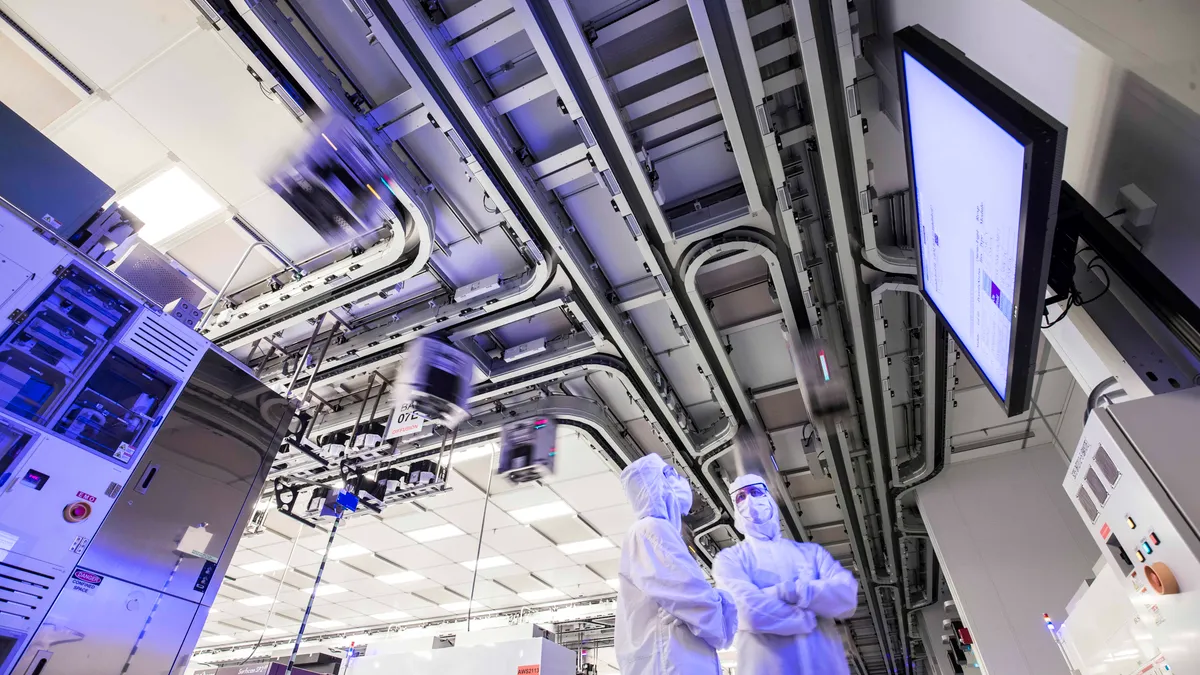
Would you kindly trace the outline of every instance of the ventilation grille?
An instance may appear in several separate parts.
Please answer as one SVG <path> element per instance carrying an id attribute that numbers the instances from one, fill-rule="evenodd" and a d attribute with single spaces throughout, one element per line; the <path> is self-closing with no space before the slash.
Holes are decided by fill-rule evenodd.
<path id="1" fill-rule="evenodd" d="M 1084 510 L 1091 522 L 1095 522 L 1099 514 L 1097 508 L 1085 489 L 1081 486 L 1077 493 L 1076 497 L 1080 505 Z"/>
<path id="2" fill-rule="evenodd" d="M 1099 446 L 1095 456 L 1095 462 L 1101 473 L 1107 481 L 1110 486 L 1115 486 L 1121 474 L 1120 472 L 1103 446 Z"/>
<path id="3" fill-rule="evenodd" d="M 179 375 L 185 375 L 200 349 L 173 333 L 182 325 L 171 326 L 172 319 L 146 312 L 141 322 L 123 340 L 130 346 L 138 350 L 143 354 L 172 369 Z"/>
<path id="4" fill-rule="evenodd" d="M 58 586 L 55 581 L 57 577 L 7 562 L 0 562 L 0 614 L 20 620 L 29 620 L 42 617 L 44 605 L 53 601 Z"/>
<path id="5" fill-rule="evenodd" d="M 194 307 L 198 307 L 205 297 L 205 291 L 171 264 L 170 260 L 157 250 L 143 242 L 138 242 L 126 252 L 116 264 L 114 270 L 118 275 L 145 295 L 161 306 L 165 306 L 178 298 Z"/>
<path id="6" fill-rule="evenodd" d="M 1092 491 L 1101 505 L 1104 505 L 1107 501 L 1109 494 L 1101 480 L 1093 468 L 1089 468 L 1085 476 L 1085 480 L 1088 486 Z"/>

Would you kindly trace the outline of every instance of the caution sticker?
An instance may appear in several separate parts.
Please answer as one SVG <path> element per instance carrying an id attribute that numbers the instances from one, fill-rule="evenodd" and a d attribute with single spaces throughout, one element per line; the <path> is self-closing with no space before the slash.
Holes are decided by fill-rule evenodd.
<path id="1" fill-rule="evenodd" d="M 77 567 L 69 581 L 70 589 L 87 594 L 94 595 L 96 591 L 105 578 L 100 575 Z"/>

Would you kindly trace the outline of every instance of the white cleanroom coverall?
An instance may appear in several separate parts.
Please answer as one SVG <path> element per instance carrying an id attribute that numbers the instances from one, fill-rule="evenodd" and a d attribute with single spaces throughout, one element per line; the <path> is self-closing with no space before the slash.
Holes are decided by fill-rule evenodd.
<path id="1" fill-rule="evenodd" d="M 681 535 L 681 516 L 691 508 L 691 485 L 657 455 L 651 454 L 636 460 L 623 471 L 620 479 L 637 518 L 623 540 L 620 564 L 620 584 L 615 635 L 615 647 L 622 675 L 721 675 L 716 651 L 731 644 L 736 629 L 737 611 L 729 594 L 714 589 L 692 556 Z"/>
<path id="2" fill-rule="evenodd" d="M 739 627 L 736 642 L 738 675 L 849 675 L 843 642 L 833 620 L 849 618 L 856 611 L 858 586 L 856 579 L 819 544 L 796 542 L 782 537 L 777 506 L 761 477 L 749 473 L 736 480 L 729 488 L 735 504 L 735 526 L 747 539 L 720 552 L 712 569 L 719 588 L 731 593 L 738 607 Z"/>

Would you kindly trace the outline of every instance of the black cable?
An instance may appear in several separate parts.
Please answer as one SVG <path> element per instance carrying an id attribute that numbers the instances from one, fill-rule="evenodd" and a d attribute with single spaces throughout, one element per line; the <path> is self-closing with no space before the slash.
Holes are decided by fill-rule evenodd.
<path id="1" fill-rule="evenodd" d="M 1106 220 L 1115 216 L 1124 214 L 1128 211 L 1124 208 L 1121 208 L 1111 213 L 1104 217 L 1105 221 Z"/>

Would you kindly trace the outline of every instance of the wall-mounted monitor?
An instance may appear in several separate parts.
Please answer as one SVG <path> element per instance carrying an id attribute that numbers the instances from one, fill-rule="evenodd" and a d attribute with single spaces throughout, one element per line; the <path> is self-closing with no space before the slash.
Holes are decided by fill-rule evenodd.
<path id="1" fill-rule="evenodd" d="M 1067 128 L 965 57 L 961 51 L 916 25 L 897 32 L 895 37 L 909 179 L 915 195 L 920 288 L 1009 416 L 1029 409 L 1056 220 Z"/>

